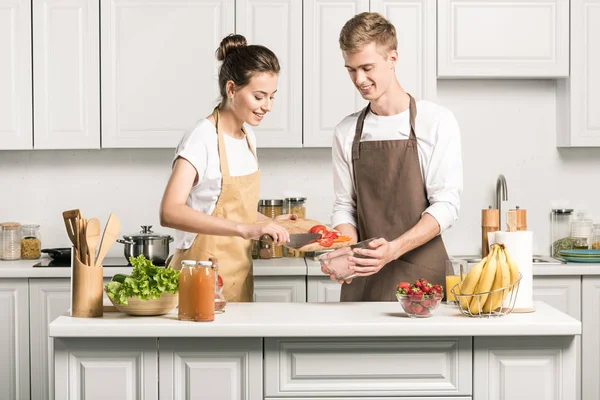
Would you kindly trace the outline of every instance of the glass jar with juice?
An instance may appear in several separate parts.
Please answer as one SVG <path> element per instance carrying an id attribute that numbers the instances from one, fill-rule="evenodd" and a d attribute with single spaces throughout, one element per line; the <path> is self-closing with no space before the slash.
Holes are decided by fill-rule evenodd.
<path id="1" fill-rule="evenodd" d="M 181 265 L 181 270 L 179 276 L 179 286 L 178 295 L 179 299 L 178 304 L 178 320 L 194 321 L 196 312 L 196 306 L 194 278 L 197 271 L 196 262 L 192 260 L 182 260 Z"/>
<path id="2" fill-rule="evenodd" d="M 215 311 L 215 271 L 213 268 L 213 262 L 209 261 L 199 261 L 197 264 L 197 271 L 193 280 L 196 292 L 196 302 L 195 316 L 194 320 L 200 322 L 205 322 L 214 321 Z"/>
<path id="3" fill-rule="evenodd" d="M 446 293 L 446 299 L 447 303 L 456 303 L 457 301 L 456 297 L 452 293 L 451 291 L 454 286 L 462 281 L 466 277 L 467 269 L 467 264 L 466 260 L 453 259 L 446 261 L 446 275 L 445 279 Z"/>

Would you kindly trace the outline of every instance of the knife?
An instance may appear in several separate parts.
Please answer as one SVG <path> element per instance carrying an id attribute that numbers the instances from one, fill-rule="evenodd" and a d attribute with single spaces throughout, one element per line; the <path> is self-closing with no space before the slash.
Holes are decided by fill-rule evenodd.
<path id="1" fill-rule="evenodd" d="M 290 240 L 284 244 L 287 248 L 298 249 L 312 243 L 314 243 L 321 237 L 321 233 L 306 233 L 304 234 L 290 234 Z"/>

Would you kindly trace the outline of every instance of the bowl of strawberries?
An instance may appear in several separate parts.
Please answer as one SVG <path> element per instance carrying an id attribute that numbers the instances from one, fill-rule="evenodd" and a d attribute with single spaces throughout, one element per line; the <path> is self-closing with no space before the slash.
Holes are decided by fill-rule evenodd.
<path id="1" fill-rule="evenodd" d="M 397 285 L 396 296 L 402 307 L 408 316 L 412 318 L 424 318 L 431 317 L 441 302 L 443 295 L 443 286 L 436 284 L 432 284 L 424 279 L 418 279 L 412 285 L 408 282 L 401 282 Z"/>

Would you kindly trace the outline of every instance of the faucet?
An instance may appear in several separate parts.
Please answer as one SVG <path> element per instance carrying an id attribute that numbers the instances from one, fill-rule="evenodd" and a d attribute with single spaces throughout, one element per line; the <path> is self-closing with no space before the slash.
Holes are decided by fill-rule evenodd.
<path id="1" fill-rule="evenodd" d="M 498 210 L 498 224 L 499 230 L 502 230 L 501 221 L 502 220 L 501 203 L 503 201 L 508 201 L 508 196 L 507 183 L 505 178 L 503 174 L 500 174 L 497 179 L 496 186 L 496 207 Z"/>

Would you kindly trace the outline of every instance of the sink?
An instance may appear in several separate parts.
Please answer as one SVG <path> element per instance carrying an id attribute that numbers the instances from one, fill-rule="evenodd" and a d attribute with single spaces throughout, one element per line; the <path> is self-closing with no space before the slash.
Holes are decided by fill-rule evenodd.
<path id="1" fill-rule="evenodd" d="M 558 265 L 565 264 L 565 262 L 561 260 L 556 259 L 549 256 L 534 255 L 532 260 L 533 264 L 538 265 Z M 481 261 L 481 256 L 477 255 L 453 255 L 449 258 L 454 259 L 459 259 L 467 261 L 469 263 L 476 263 Z"/>

